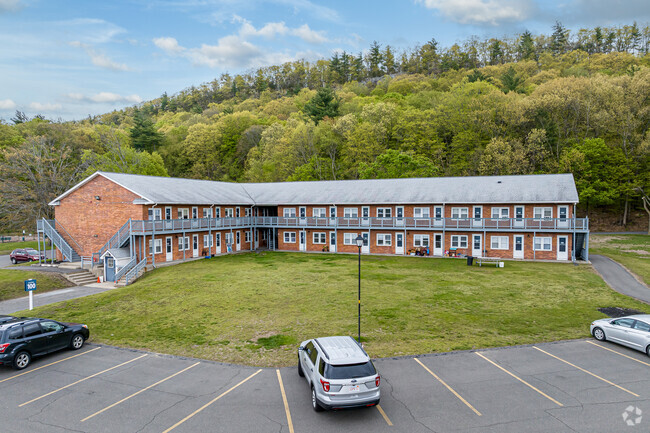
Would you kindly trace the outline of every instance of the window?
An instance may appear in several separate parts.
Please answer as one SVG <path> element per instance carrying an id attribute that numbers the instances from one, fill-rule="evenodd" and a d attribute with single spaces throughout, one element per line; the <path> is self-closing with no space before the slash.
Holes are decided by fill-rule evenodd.
<path id="1" fill-rule="evenodd" d="M 451 217 L 454 219 L 466 219 L 468 216 L 468 208 L 464 207 L 465 208 L 452 208 L 452 212 Z"/>
<path id="2" fill-rule="evenodd" d="M 296 243 L 296 232 L 284 232 L 284 242 L 287 243 Z"/>
<path id="3" fill-rule="evenodd" d="M 229 232 L 225 233 L 225 240 L 227 245 L 232 245 L 233 241 L 233 234 Z"/>
<path id="4" fill-rule="evenodd" d="M 234 216 L 234 212 L 233 208 L 225 208 L 224 211 L 224 217 L 227 218 L 231 218 Z"/>
<path id="5" fill-rule="evenodd" d="M 552 241 L 551 237 L 535 237 L 534 240 L 534 250 L 537 251 L 551 251 L 552 249 Z"/>
<path id="6" fill-rule="evenodd" d="M 107 267 L 110 268 L 114 268 L 115 266 L 115 259 L 113 258 L 108 258 L 107 261 Z M 151 247 L 150 249 L 150 255 L 151 253 Z"/>
<path id="7" fill-rule="evenodd" d="M 295 218 L 296 216 L 296 208 L 284 208 L 283 211 L 283 216 L 289 218 Z"/>
<path id="8" fill-rule="evenodd" d="M 414 217 L 417 218 L 430 218 L 430 208 L 428 207 L 415 207 L 414 210 Z"/>
<path id="9" fill-rule="evenodd" d="M 160 208 L 152 208 L 148 209 L 148 219 L 151 220 L 161 220 L 162 218 L 162 209 Z"/>
<path id="10" fill-rule="evenodd" d="M 221 237 L 220 233 L 216 233 L 215 236 L 215 246 L 217 247 L 221 247 Z"/>
<path id="11" fill-rule="evenodd" d="M 56 332 L 60 330 L 63 330 L 63 326 L 55 322 L 51 321 L 45 321 L 40 323 L 44 333 L 52 332 Z"/>
<path id="12" fill-rule="evenodd" d="M 28 324 L 24 326 L 24 338 L 26 338 L 34 336 L 39 335 L 42 333 L 40 325 L 38 323 L 34 323 L 32 324 Z"/>
<path id="13" fill-rule="evenodd" d="M 491 217 L 494 218 L 509 218 L 509 208 L 499 208 L 493 207 L 491 211 Z"/>
<path id="14" fill-rule="evenodd" d="M 356 247 L 356 243 L 357 233 L 344 233 L 344 245 L 355 245 Z"/>
<path id="15" fill-rule="evenodd" d="M 155 243 L 153 244 L 155 248 L 155 254 L 161 254 L 163 250 L 162 249 L 162 239 L 155 239 Z M 149 254 L 152 254 L 152 240 L 149 240 Z"/>
<path id="16" fill-rule="evenodd" d="M 313 217 L 320 218 L 324 218 L 327 216 L 326 209 L 327 208 L 313 208 Z"/>
<path id="17" fill-rule="evenodd" d="M 632 328 L 634 321 L 633 319 L 629 319 L 625 318 L 623 319 L 619 319 L 614 321 L 613 324 L 616 325 L 627 328 Z"/>
<path id="18" fill-rule="evenodd" d="M 377 208 L 377 217 L 382 218 L 391 218 L 392 216 L 392 209 L 390 208 Z"/>
<path id="19" fill-rule="evenodd" d="M 179 208 L 177 211 L 178 219 L 189 219 L 189 208 Z"/>
<path id="20" fill-rule="evenodd" d="M 650 332 L 650 325 L 644 322 L 640 321 L 637 320 L 634 326 L 634 328 L 639 330 L 641 331 Z"/>
<path id="21" fill-rule="evenodd" d="M 179 247 L 178 250 L 181 251 L 185 250 L 189 250 L 190 248 L 189 236 L 185 236 L 187 237 L 179 237 L 178 242 Z"/>
<path id="22" fill-rule="evenodd" d="M 212 218 L 212 208 L 202 208 L 203 218 Z"/>
<path id="23" fill-rule="evenodd" d="M 534 210 L 534 218 L 540 220 L 538 219 L 543 219 L 552 218 L 552 207 L 535 207 Z"/>
<path id="24" fill-rule="evenodd" d="M 22 331 L 23 331 L 22 327 L 17 327 L 9 330 L 8 337 L 9 340 L 16 340 L 22 338 Z"/>
<path id="25" fill-rule="evenodd" d="M 468 246 L 468 239 L 466 235 L 453 235 L 455 236 L 451 236 L 451 248 L 467 248 Z"/>
<path id="26" fill-rule="evenodd" d="M 325 244 L 326 242 L 326 233 L 324 232 L 314 232 L 313 235 L 313 243 L 316 244 Z"/>
<path id="27" fill-rule="evenodd" d="M 245 241 L 246 243 L 250 243 L 251 241 L 251 236 L 250 231 L 245 231 Z"/>
<path id="28" fill-rule="evenodd" d="M 507 236 L 491 236 L 491 248 L 494 249 L 506 250 L 509 249 L 509 237 Z"/>
<path id="29" fill-rule="evenodd" d="M 212 236 L 208 234 L 203 236 L 203 244 L 204 248 L 209 248 L 213 246 L 212 237 Z"/>
<path id="30" fill-rule="evenodd" d="M 417 247 L 428 247 L 429 245 L 429 235 L 416 234 L 415 236 L 414 234 L 414 246 Z"/>
<path id="31" fill-rule="evenodd" d="M 250 217 L 251 215 L 251 208 L 244 208 L 244 216 L 246 217 Z"/>
<path id="32" fill-rule="evenodd" d="M 392 235 L 390 234 L 377 234 L 377 238 L 376 242 L 377 246 L 391 246 L 392 244 Z"/>
<path id="33" fill-rule="evenodd" d="M 358 208 L 344 208 L 344 217 L 347 218 L 358 218 Z"/>

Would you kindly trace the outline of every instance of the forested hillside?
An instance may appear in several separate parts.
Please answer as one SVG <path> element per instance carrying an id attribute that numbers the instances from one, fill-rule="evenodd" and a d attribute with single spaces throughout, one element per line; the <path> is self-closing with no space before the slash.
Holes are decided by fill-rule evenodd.
<path id="1" fill-rule="evenodd" d="M 443 48 L 434 40 L 401 52 L 375 42 L 363 54 L 337 53 L 333 57 L 312 62 L 298 61 L 264 68 L 233 76 L 225 74 L 213 81 L 133 107 L 73 122 L 58 122 L 17 112 L 14 118 L 0 124 L 0 231 L 33 226 L 34 218 L 53 215 L 46 203 L 90 173 L 100 170 L 242 182 L 302 180 L 485 175 L 572 172 L 576 178 L 583 215 L 595 207 L 606 207 L 618 213 L 624 226 L 631 209 L 641 207 L 640 189 L 650 190 L 650 28 L 633 25 L 610 28 L 583 29 L 572 33 L 557 22 L 550 35 L 521 34 L 510 38 L 483 40 L 474 38 Z"/>

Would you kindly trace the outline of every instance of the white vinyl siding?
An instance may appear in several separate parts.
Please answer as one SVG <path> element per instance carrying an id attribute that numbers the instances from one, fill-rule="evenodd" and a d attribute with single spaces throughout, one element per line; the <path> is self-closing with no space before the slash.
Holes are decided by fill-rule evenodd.
<path id="1" fill-rule="evenodd" d="M 416 234 L 413 239 L 415 240 L 413 242 L 415 247 L 428 247 L 429 245 L 429 235 L 426 235 Z"/>
<path id="2" fill-rule="evenodd" d="M 552 218 L 553 211 L 553 207 L 535 207 L 534 210 L 534 219 L 545 219 Z"/>
<path id="3" fill-rule="evenodd" d="M 283 211 L 283 217 L 291 218 L 295 218 L 296 216 L 296 208 L 284 208 Z"/>
<path id="4" fill-rule="evenodd" d="M 391 246 L 392 244 L 392 235 L 390 234 L 377 234 L 376 243 L 377 246 Z"/>
<path id="5" fill-rule="evenodd" d="M 414 218 L 430 218 L 430 208 L 428 207 L 415 207 L 414 210 Z"/>
<path id="6" fill-rule="evenodd" d="M 356 241 L 354 240 L 358 237 L 357 233 L 344 233 L 344 245 L 355 245 L 356 247 Z"/>
<path id="7" fill-rule="evenodd" d="M 468 218 L 468 208 L 466 207 L 453 207 L 452 210 L 451 217 L 454 219 L 464 219 Z"/>
<path id="8" fill-rule="evenodd" d="M 358 208 L 344 208 L 344 217 L 347 218 L 357 218 L 358 216 L 358 212 L 359 212 Z"/>
<path id="9" fill-rule="evenodd" d="M 509 248 L 509 237 L 507 236 L 491 236 L 491 249 L 508 250 Z"/>
<path id="10" fill-rule="evenodd" d="M 313 244 L 326 244 L 327 237 L 325 232 L 314 232 L 313 235 Z"/>
<path id="11" fill-rule="evenodd" d="M 534 237 L 534 246 L 533 246 L 535 251 L 552 251 L 552 238 L 550 237 Z"/>
<path id="12" fill-rule="evenodd" d="M 284 232 L 284 242 L 287 243 L 296 243 L 296 232 Z"/>
<path id="13" fill-rule="evenodd" d="M 455 236 L 451 236 L 451 248 L 467 248 L 468 246 L 468 237 L 465 235 L 453 235 Z"/>

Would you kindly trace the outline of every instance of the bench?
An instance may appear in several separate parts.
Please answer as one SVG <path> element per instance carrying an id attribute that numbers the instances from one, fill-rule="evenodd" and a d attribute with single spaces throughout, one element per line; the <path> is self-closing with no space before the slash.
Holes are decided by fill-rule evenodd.
<path id="1" fill-rule="evenodd" d="M 483 263 L 487 264 L 494 263 L 496 267 L 500 267 L 502 262 L 502 259 L 497 257 L 476 257 L 476 260 L 479 266 L 482 266 Z"/>

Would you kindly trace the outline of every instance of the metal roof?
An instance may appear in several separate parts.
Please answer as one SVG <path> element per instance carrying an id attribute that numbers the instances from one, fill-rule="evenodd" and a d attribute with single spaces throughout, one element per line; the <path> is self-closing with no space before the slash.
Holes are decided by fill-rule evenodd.
<path id="1" fill-rule="evenodd" d="M 55 205 L 63 198 L 96 176 L 101 175 L 141 197 L 136 204 L 186 204 L 209 205 L 215 204 L 242 205 L 292 205 L 401 204 L 455 204 L 558 203 L 578 203 L 578 195 L 572 174 L 418 178 L 296 182 L 256 183 L 236 183 L 115 173 L 98 172 L 84 180 L 49 204 Z"/>

